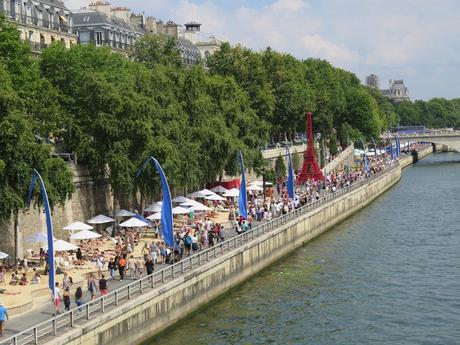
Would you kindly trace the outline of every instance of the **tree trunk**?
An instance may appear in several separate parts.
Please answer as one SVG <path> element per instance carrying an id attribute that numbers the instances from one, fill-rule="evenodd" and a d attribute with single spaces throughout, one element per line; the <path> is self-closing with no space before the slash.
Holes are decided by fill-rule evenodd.
<path id="1" fill-rule="evenodd" d="M 16 265 L 17 265 L 17 261 L 19 258 L 19 222 L 18 213 L 15 212 L 14 215 L 14 240 L 15 246 L 14 257 Z"/>

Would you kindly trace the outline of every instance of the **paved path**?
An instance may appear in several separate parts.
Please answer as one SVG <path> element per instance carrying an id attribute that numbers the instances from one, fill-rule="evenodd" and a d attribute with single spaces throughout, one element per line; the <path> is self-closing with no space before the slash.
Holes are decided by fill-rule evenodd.
<path id="1" fill-rule="evenodd" d="M 45 303 L 35 308 L 30 311 L 17 316 L 6 322 L 6 325 L 3 339 L 7 338 L 24 330 L 32 327 L 43 321 L 53 318 L 54 309 L 54 305 L 51 301 L 47 304 Z M 109 291 L 113 291 L 123 286 L 131 283 L 136 280 L 130 279 L 126 279 L 121 282 L 117 279 L 115 280 L 109 280 Z M 236 235 L 235 231 L 227 227 L 228 228 L 224 228 L 224 234 L 226 240 Z M 90 294 L 86 288 L 85 282 L 83 285 L 83 298 L 84 302 L 88 302 L 90 299 Z M 162 264 L 158 264 L 154 266 L 156 271 L 157 271 L 162 269 L 169 265 Z M 74 300 L 74 291 L 72 291 L 71 298 L 72 301 L 71 308 L 76 307 Z M 63 276 L 57 276 L 57 281 L 61 280 Z M 42 304 L 42 300 L 38 302 Z M 106 276 L 109 275 L 107 271 Z M 0 343 L 2 339 L 0 338 Z"/>

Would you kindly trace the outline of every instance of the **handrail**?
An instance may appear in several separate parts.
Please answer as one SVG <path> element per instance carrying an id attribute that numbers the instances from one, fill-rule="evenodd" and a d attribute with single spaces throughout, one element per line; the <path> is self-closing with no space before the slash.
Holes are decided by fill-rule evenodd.
<path id="1" fill-rule="evenodd" d="M 398 167 L 401 164 L 397 161 L 391 163 L 381 171 L 367 178 L 363 179 L 335 192 L 322 197 L 293 211 L 257 226 L 252 229 L 183 259 L 148 276 L 143 277 L 94 300 L 49 319 L 1 341 L 0 344 L 12 344 L 17 345 L 38 344 L 40 338 L 52 335 L 56 336 L 59 329 L 66 328 L 73 328 L 76 321 L 83 319 L 89 320 L 94 313 L 99 312 L 104 313 L 106 308 L 110 306 L 118 306 L 121 300 L 128 300 L 133 298 L 133 294 L 143 294 L 148 288 L 152 289 L 157 285 L 193 269 L 194 267 L 201 266 L 206 262 L 243 245 L 303 215 L 321 207 L 329 202 L 353 191 L 373 181 Z"/>

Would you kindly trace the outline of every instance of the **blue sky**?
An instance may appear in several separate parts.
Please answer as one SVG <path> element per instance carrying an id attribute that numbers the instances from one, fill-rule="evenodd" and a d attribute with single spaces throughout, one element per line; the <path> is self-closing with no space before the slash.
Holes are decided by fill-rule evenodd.
<path id="1" fill-rule="evenodd" d="M 165 21 L 171 19 L 180 24 L 193 20 L 201 22 L 203 31 L 234 44 L 239 43 L 256 50 L 269 46 L 279 51 L 288 52 L 299 58 L 317 57 L 326 59 L 336 66 L 352 71 L 362 80 L 371 72 L 379 75 L 382 88 L 387 86 L 389 79 L 403 79 L 410 90 L 412 99 L 428 99 L 432 97 L 442 97 L 451 98 L 460 97 L 460 0 L 311 0 L 260 0 L 250 1 L 236 0 L 230 1 L 166 0 L 111 0 L 112 5 L 127 7 Z M 65 0 L 70 9 L 88 6 L 89 0 Z"/>

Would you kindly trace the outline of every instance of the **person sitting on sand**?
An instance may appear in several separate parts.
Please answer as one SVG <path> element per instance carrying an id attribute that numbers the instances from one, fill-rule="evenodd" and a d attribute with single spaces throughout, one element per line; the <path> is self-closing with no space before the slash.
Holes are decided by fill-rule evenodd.
<path id="1" fill-rule="evenodd" d="M 16 274 L 14 273 L 13 273 L 9 284 L 13 286 L 17 285 L 19 280 Z"/>
<path id="2" fill-rule="evenodd" d="M 23 273 L 23 274 L 19 283 L 19 285 L 23 286 L 27 285 L 28 281 L 27 280 L 26 273 Z"/>
<path id="3" fill-rule="evenodd" d="M 35 272 L 34 276 L 32 277 L 31 284 L 40 284 L 41 281 L 41 277 L 38 272 Z"/>

